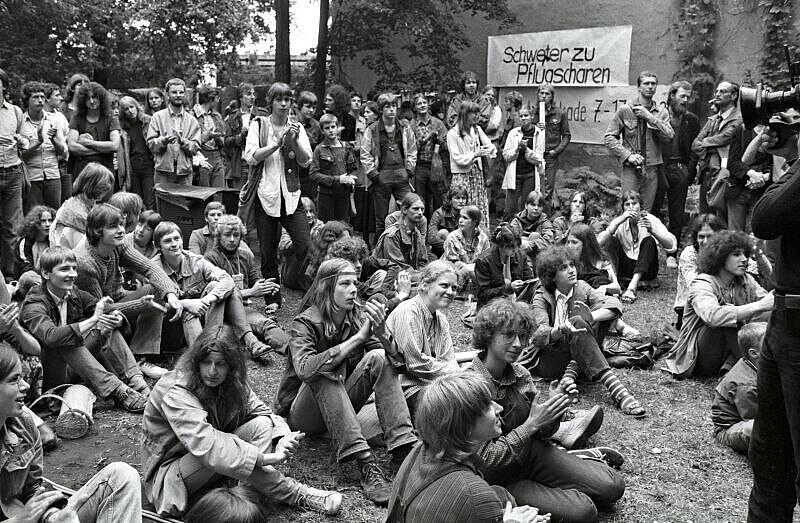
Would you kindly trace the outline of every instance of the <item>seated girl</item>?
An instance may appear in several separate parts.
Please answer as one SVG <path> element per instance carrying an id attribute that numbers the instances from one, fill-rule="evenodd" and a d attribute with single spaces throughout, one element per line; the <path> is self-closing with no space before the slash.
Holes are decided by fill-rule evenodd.
<path id="1" fill-rule="evenodd" d="M 477 289 L 477 310 L 494 298 L 516 295 L 521 297 L 528 287 L 532 290 L 526 292 L 531 294 L 535 282 L 532 271 L 527 258 L 520 246 L 521 242 L 518 229 L 503 221 L 495 228 L 490 239 L 492 246 L 481 254 L 475 259 L 475 281 Z"/>
<path id="2" fill-rule="evenodd" d="M 478 228 L 482 215 L 479 208 L 475 206 L 464 206 L 459 211 L 459 225 L 457 229 L 449 233 L 444 245 L 444 250 L 441 259 L 453 263 L 462 282 L 466 280 L 474 280 L 475 258 L 490 247 L 489 241 L 485 233 Z"/>
<path id="3" fill-rule="evenodd" d="M 621 382 L 609 365 L 600 348 L 608 325 L 621 315 L 621 305 L 616 298 L 602 294 L 577 277 L 577 271 L 572 257 L 564 247 L 554 246 L 544 251 L 539 257 L 536 268 L 542 284 L 534 296 L 532 306 L 536 328 L 531 346 L 525 349 L 519 360 L 536 376 L 549 379 L 561 379 L 562 385 L 574 383 L 579 373 L 593 381 L 599 381 L 608 389 L 613 401 L 624 414 L 639 417 L 644 416 L 647 412 Z"/>
<path id="4" fill-rule="evenodd" d="M 659 266 L 658 259 L 658 246 L 662 247 L 669 256 L 677 250 L 677 240 L 657 217 L 642 210 L 640 194 L 635 191 L 626 191 L 622 197 L 622 213 L 611 221 L 607 229 L 598 234 L 598 241 L 615 263 L 617 267 L 617 273 L 621 283 L 627 286 L 621 298 L 624 303 L 633 303 L 637 298 L 636 292 L 640 283 L 649 282 L 657 279 Z"/>
<path id="5" fill-rule="evenodd" d="M 23 399 L 29 386 L 21 377 L 22 368 L 18 355 L 7 344 L 0 344 L 0 453 L 3 457 L 0 467 L 0 518 L 18 522 L 114 521 L 120 523 L 138 523 L 142 521 L 140 478 L 137 471 L 127 464 L 118 462 L 107 465 L 67 500 L 60 492 L 47 490 L 43 482 L 44 469 L 41 438 L 30 412 L 24 406 Z"/>
<path id="6" fill-rule="evenodd" d="M 672 350 L 665 356 L 663 369 L 679 378 L 697 376 L 717 376 L 728 361 L 732 364 L 742 355 L 737 338 L 738 329 L 744 324 L 754 321 L 767 321 L 774 306 L 774 295 L 766 291 L 747 273 L 748 261 L 753 248 L 750 238 L 742 232 L 725 230 L 715 233 L 700 250 L 697 262 L 698 274 L 690 284 L 683 316 L 683 323 L 678 340 Z"/>
<path id="7" fill-rule="evenodd" d="M 133 231 L 129 232 L 125 235 L 125 243 L 132 247 L 147 258 L 151 258 L 157 253 L 157 249 L 153 242 L 153 232 L 157 226 L 161 223 L 162 219 L 161 215 L 155 211 L 147 210 L 139 214 L 136 226 Z"/>
<path id="8" fill-rule="evenodd" d="M 415 419 L 415 426 L 422 440 L 405 459 L 394 480 L 389 505 L 387 522 L 435 522 L 444 521 L 469 523 L 505 521 L 510 522 L 541 523 L 550 521 L 549 514 L 538 515 L 538 509 L 528 506 L 511 507 L 517 503 L 505 488 L 487 483 L 479 471 L 480 456 L 478 452 L 485 444 L 502 435 L 501 406 L 493 401 L 489 383 L 472 373 L 464 372 L 439 377 L 425 388 Z"/>
<path id="9" fill-rule="evenodd" d="M 553 244 L 554 240 L 553 228 L 552 224 L 544 212 L 544 197 L 540 192 L 534 190 L 527 195 L 523 209 L 517 214 L 510 223 L 520 231 L 522 249 L 531 260 L 534 267 L 537 254 L 544 249 Z"/>
<path id="10" fill-rule="evenodd" d="M 204 330 L 189 350 L 181 356 L 174 370 L 167 373 L 156 383 L 144 412 L 143 423 L 142 469 L 146 496 L 159 514 L 179 517 L 190 509 L 189 498 L 230 478 L 240 481 L 242 487 L 256 492 L 269 500 L 331 514 L 338 513 L 342 499 L 341 493 L 312 488 L 284 475 L 274 467 L 294 454 L 303 433 L 292 432 L 281 417 L 273 415 L 248 385 L 246 363 L 237 339 L 228 327 L 214 327 Z"/>
<path id="11" fill-rule="evenodd" d="M 308 254 L 309 260 L 305 273 L 305 281 L 303 285 L 303 289 L 307 289 L 313 280 L 321 263 L 326 259 L 330 245 L 337 240 L 346 237 L 352 237 L 352 227 L 347 223 L 340 221 L 333 220 L 327 222 L 315 232 L 311 239 L 311 243 Z"/>
<path id="12" fill-rule="evenodd" d="M 593 202 L 589 200 L 586 193 L 582 191 L 574 191 L 571 196 L 567 205 L 562 205 L 562 214 L 552 218 L 552 223 L 554 231 L 554 243 L 560 243 L 564 241 L 568 232 L 572 226 L 582 223 L 590 226 L 596 234 L 602 229 L 601 221 L 597 217 L 597 210 Z"/>
<path id="13" fill-rule="evenodd" d="M 530 373 L 516 361 L 535 326 L 532 312 L 524 302 L 496 299 L 480 310 L 474 322 L 473 344 L 478 354 L 472 361 L 471 370 L 491 385 L 492 398 L 502 409 L 500 416 L 502 435 L 492 439 L 479 448 L 477 455 L 481 458 L 479 468 L 489 483 L 506 486 L 519 504 L 537 505 L 541 511 L 549 512 L 556 521 L 595 522 L 598 515 L 596 504 L 609 505 L 622 497 L 626 486 L 622 476 L 605 463 L 607 453 L 617 459 L 614 465 L 621 466 L 621 455 L 613 450 L 590 449 L 568 452 L 548 441 L 560 434 L 562 416 L 572 404 L 571 394 L 578 393 L 574 382 L 565 391 L 553 381 L 548 398 L 543 401 L 536 397 L 536 387 Z M 581 456 L 591 456 L 596 459 L 582 459 Z"/>
<path id="14" fill-rule="evenodd" d="M 126 233 L 131 233 L 134 229 L 139 221 L 139 216 L 144 208 L 144 204 L 141 196 L 132 192 L 119 191 L 113 194 L 108 200 L 108 204 L 117 208 L 122 212 L 125 219 L 125 229 Z"/>
<path id="15" fill-rule="evenodd" d="M 595 232 L 586 224 L 579 222 L 572 226 L 566 237 L 565 246 L 575 261 L 578 274 L 578 279 L 586 282 L 593 288 L 605 295 L 619 296 L 620 288 L 612 263 L 605 258 L 597 240 Z M 638 330 L 628 325 L 619 317 L 610 325 L 610 331 L 629 338 L 637 338 L 640 334 Z"/>
<path id="16" fill-rule="evenodd" d="M 714 214 L 702 214 L 695 217 L 690 224 L 688 234 L 691 239 L 691 244 L 685 247 L 680 254 L 678 261 L 677 285 L 674 305 L 674 309 L 677 315 L 675 326 L 677 330 L 681 330 L 684 310 L 688 294 L 689 286 L 698 274 L 697 267 L 697 259 L 699 251 L 715 233 L 726 228 L 724 222 Z"/>
<path id="17" fill-rule="evenodd" d="M 20 299 L 33 286 L 41 283 L 41 278 L 39 274 L 39 259 L 42 252 L 50 246 L 49 237 L 49 231 L 56 213 L 54 209 L 41 205 L 37 205 L 30 210 L 16 229 L 15 254 L 17 264 L 18 282 L 17 290 L 21 293 Z"/>
<path id="18" fill-rule="evenodd" d="M 426 242 L 433 254 L 440 257 L 443 253 L 444 243 L 449 233 L 457 229 L 458 225 L 460 208 L 466 205 L 468 196 L 467 189 L 461 185 L 452 185 L 448 191 L 446 203 L 434 211 L 429 222 Z"/>
<path id="19" fill-rule="evenodd" d="M 85 240 L 86 228 L 86 219 L 91 208 L 97 203 L 107 201 L 111 195 L 114 184 L 114 176 L 111 171 L 99 163 L 91 162 L 79 173 L 73 184 L 73 196 L 67 199 L 57 211 L 50 230 L 49 237 L 51 246 L 60 246 L 72 250 Z"/>

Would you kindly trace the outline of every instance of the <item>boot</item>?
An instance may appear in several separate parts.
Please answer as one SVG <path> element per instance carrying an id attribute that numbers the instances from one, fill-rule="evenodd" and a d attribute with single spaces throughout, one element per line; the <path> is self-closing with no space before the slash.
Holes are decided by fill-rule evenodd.
<path id="1" fill-rule="evenodd" d="M 591 408 L 592 409 L 575 411 L 573 419 L 567 420 L 560 423 L 557 431 L 552 435 L 552 439 L 568 450 L 575 448 L 580 448 L 585 447 L 588 438 L 595 434 L 599 429 L 602 424 L 604 414 L 602 409 L 598 404 Z"/>

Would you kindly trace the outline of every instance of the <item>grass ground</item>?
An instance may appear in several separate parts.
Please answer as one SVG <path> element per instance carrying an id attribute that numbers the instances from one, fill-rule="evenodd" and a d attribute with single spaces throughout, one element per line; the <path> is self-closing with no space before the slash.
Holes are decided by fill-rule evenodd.
<path id="1" fill-rule="evenodd" d="M 717 444 L 711 436 L 710 405 L 715 381 L 674 380 L 654 368 L 648 371 L 634 370 L 620 371 L 620 377 L 650 411 L 647 418 L 639 420 L 622 415 L 612 404 L 605 390 L 597 384 L 581 383 L 580 409 L 599 403 L 605 410 L 605 422 L 599 433 L 590 440 L 590 444 L 612 446 L 622 451 L 627 459 L 622 471 L 627 483 L 626 495 L 615 506 L 602 512 L 600 522 L 744 522 L 752 477 L 746 457 Z M 98 404 L 95 409 L 95 426 L 86 438 L 65 442 L 61 448 L 45 457 L 47 476 L 70 487 L 79 486 L 107 462 L 122 460 L 139 467 L 139 449 L 140 417 L 109 409 L 108 405 Z M 339 490 L 346 495 L 341 515 L 331 520 L 362 522 L 384 521 L 387 512 L 364 499 L 360 491 L 358 473 L 354 465 L 339 466 L 332 462 L 329 441 L 308 437 L 299 452 L 282 467 L 287 474 L 316 487 Z M 637 303 L 625 306 L 625 319 L 647 335 L 656 335 L 673 320 L 672 305 L 675 289 L 675 271 L 662 269 L 660 289 L 640 293 Z M 250 365 L 253 389 L 270 404 L 282 374 L 283 362 L 268 368 Z M 447 312 L 456 346 L 466 350 L 470 346 L 471 332 L 458 320 L 464 304 L 458 302 Z M 323 518 L 316 514 L 276 507 L 273 521 L 318 521 Z M 298 298 L 296 293 L 289 295 L 278 315 L 284 325 L 293 317 Z"/>

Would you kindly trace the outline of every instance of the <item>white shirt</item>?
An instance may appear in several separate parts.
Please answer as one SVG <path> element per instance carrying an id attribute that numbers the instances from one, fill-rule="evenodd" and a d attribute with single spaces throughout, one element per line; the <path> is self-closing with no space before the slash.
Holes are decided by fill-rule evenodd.
<path id="1" fill-rule="evenodd" d="M 296 191 L 290 192 L 287 187 L 282 154 L 277 150 L 264 159 L 262 179 L 257 189 L 257 193 L 261 204 L 266 214 L 271 217 L 281 217 L 281 196 L 285 201 L 285 211 L 287 215 L 294 213 L 300 200 L 301 192 L 299 185 Z M 277 145 L 279 136 L 269 117 L 262 120 L 267 127 L 267 143 L 259 146 L 259 119 L 254 119 L 250 123 L 244 151 L 244 158 L 252 167 L 258 163 L 254 158 L 255 151 L 261 147 L 273 147 Z M 299 164 L 305 167 L 311 163 L 311 145 L 302 124 L 299 128 L 297 140 L 299 146 L 306 154 L 309 160 L 304 164 Z M 277 128 L 278 133 L 283 133 L 282 128 Z"/>
<path id="2" fill-rule="evenodd" d="M 573 289 L 566 295 L 556 289 L 555 294 L 556 305 L 554 317 L 554 325 L 552 326 L 559 328 L 565 324 L 568 319 L 569 310 L 568 303 L 573 294 Z"/>

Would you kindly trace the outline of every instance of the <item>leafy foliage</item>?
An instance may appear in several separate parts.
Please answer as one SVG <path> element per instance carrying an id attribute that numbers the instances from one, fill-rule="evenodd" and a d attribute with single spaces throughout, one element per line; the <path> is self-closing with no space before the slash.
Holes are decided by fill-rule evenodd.
<path id="1" fill-rule="evenodd" d="M 783 45 L 788 43 L 794 59 L 798 49 L 796 45 L 790 43 L 796 40 L 791 33 L 792 23 L 792 0 L 758 0 L 758 6 L 762 11 L 761 18 L 763 23 L 764 45 L 761 67 L 762 80 L 774 88 L 782 89 L 790 87 L 788 67 L 786 63 Z"/>
<path id="2" fill-rule="evenodd" d="M 459 52 L 470 46 L 460 16 L 465 14 L 482 15 L 485 20 L 499 23 L 500 27 L 508 27 L 516 21 L 508 7 L 507 0 L 417 0 L 411 2 L 404 0 L 350 0 L 339 4 L 330 33 L 331 55 L 351 59 L 361 56 L 362 62 L 375 74 L 378 89 L 410 87 L 429 88 L 446 86 L 454 87 L 460 72 Z M 400 64 L 406 61 L 410 64 L 406 67 Z"/>
<path id="3" fill-rule="evenodd" d="M 587 166 L 579 166 L 571 169 L 562 175 L 558 173 L 562 184 L 557 190 L 557 196 L 563 205 L 568 205 L 573 192 L 577 190 L 586 193 L 588 199 L 594 202 L 601 211 L 615 213 L 622 195 L 620 178 L 615 173 L 611 172 L 600 174 L 593 171 Z"/>

